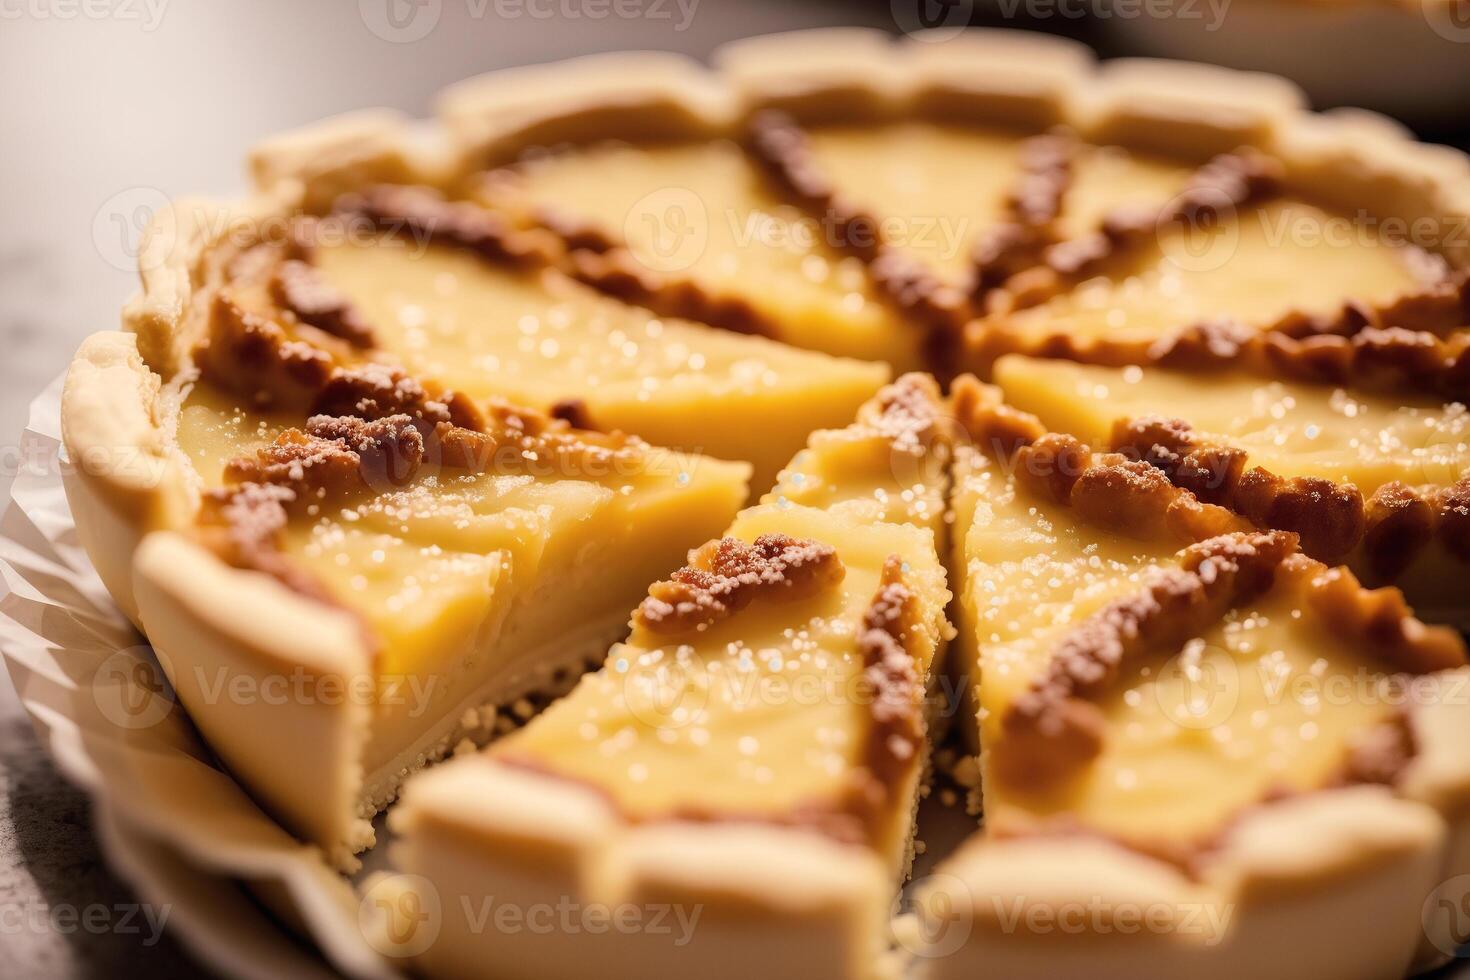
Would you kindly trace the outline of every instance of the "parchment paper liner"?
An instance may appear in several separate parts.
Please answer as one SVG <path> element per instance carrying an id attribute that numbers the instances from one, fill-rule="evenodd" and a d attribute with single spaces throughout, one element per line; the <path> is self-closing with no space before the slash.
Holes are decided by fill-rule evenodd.
<path id="1" fill-rule="evenodd" d="M 137 887 L 144 901 L 171 905 L 168 926 L 209 966 L 233 976 L 255 978 L 321 978 L 330 972 L 228 879 L 238 879 L 289 926 L 314 943 L 335 968 L 348 976 L 384 980 L 402 976 L 368 944 L 359 925 L 359 901 L 351 883 L 329 868 L 315 848 L 300 843 L 264 814 L 204 748 L 181 706 L 175 704 L 149 647 L 112 603 L 79 544 L 60 478 L 66 461 L 59 437 L 60 377 L 32 403 L 11 501 L 0 521 L 0 649 L 22 703 L 62 773 L 92 795 L 99 835 L 111 864 Z"/>

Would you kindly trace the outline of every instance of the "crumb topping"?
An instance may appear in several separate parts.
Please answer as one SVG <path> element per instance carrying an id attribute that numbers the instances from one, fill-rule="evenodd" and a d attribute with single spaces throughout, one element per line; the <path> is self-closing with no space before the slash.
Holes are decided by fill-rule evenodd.
<path id="1" fill-rule="evenodd" d="M 357 347 L 371 348 L 374 344 L 373 332 L 360 313 L 341 292 L 325 280 L 312 265 L 299 259 L 287 259 L 281 263 L 271 282 L 273 294 L 278 303 L 303 322 L 347 341 Z"/>
<path id="2" fill-rule="evenodd" d="M 994 767 L 1003 779 L 1017 784 L 1045 786 L 1075 771 L 1101 752 L 1106 728 L 1102 711 L 1094 702 L 1116 680 L 1125 661 L 1152 649 L 1179 644 L 1218 620 L 1230 608 L 1256 596 L 1272 585 L 1275 569 L 1296 549 L 1296 536 L 1285 532 L 1238 532 L 1207 540 L 1185 550 L 1179 568 L 1160 569 L 1141 593 L 1114 601 L 1070 631 L 1058 644 L 1046 672 L 1009 706 L 1003 719 L 1004 740 L 990 748 Z"/>
<path id="3" fill-rule="evenodd" d="M 833 547 L 815 541 L 769 532 L 749 544 L 732 537 L 708 543 L 690 554 L 689 563 L 666 580 L 654 584 L 634 615 L 635 624 L 658 634 L 681 634 L 705 629 L 739 611 L 758 598 L 785 602 L 812 597 L 842 582 L 846 570 Z"/>

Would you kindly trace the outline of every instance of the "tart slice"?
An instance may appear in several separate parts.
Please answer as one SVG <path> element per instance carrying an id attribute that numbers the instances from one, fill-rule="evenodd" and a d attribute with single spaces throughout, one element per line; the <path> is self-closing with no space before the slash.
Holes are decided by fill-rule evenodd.
<path id="1" fill-rule="evenodd" d="M 1173 486 L 1153 466 L 1115 454 L 1093 454 L 1073 437 L 1041 433 L 1036 421 L 1000 404 L 998 393 L 964 384 L 960 411 L 983 448 L 966 449 L 957 493 L 956 562 L 964 562 L 961 632 L 977 687 L 985 832 L 946 864 L 919 901 L 932 938 L 952 952 L 929 963 L 933 977 L 971 976 L 982 966 L 1009 976 L 1172 974 L 1295 976 L 1301 964 L 1280 957 L 1284 941 L 1326 976 L 1402 976 L 1421 955 L 1420 908 L 1441 879 L 1463 871 L 1465 773 L 1457 743 L 1464 735 L 1465 643 L 1455 632 L 1416 621 L 1395 589 L 1366 590 L 1347 572 L 1301 555 L 1291 532 L 1261 531 Z"/>
<path id="2" fill-rule="evenodd" d="M 1326 561 L 1345 561 L 1372 583 L 1398 581 L 1421 612 L 1440 620 L 1464 623 L 1459 582 L 1470 559 L 1470 415 L 1461 390 L 1448 389 L 1461 400 L 1438 394 L 1456 371 L 1456 355 L 1445 348 L 1464 343 L 1458 336 L 1443 344 L 1427 344 L 1405 331 L 1369 331 L 1352 338 L 1321 338 L 1311 346 L 1319 362 L 1331 345 L 1343 349 L 1333 363 L 1360 364 L 1361 370 L 1343 372 L 1342 385 L 1292 377 L 1288 370 L 1263 369 L 1242 358 L 1192 373 L 1158 366 L 1115 368 L 1007 356 L 996 362 L 994 376 L 1010 404 L 1035 414 L 1049 428 L 1147 460 L 1205 499 L 1232 507 L 1262 527 L 1297 531 L 1307 554 Z M 1441 370 L 1419 373 L 1409 356 L 1439 351 L 1446 364 Z"/>
<path id="3" fill-rule="evenodd" d="M 373 838 L 365 820 L 392 800 L 403 777 L 486 725 L 479 709 L 564 685 L 624 629 L 624 611 L 639 582 L 675 567 L 685 549 L 722 525 L 746 498 L 748 467 L 658 450 L 630 437 L 581 431 L 528 410 L 495 405 L 485 415 L 451 420 L 440 401 L 411 396 L 417 384 L 399 375 L 391 385 L 362 385 L 355 415 L 316 415 L 265 440 L 272 427 L 209 391 L 190 393 L 178 438 L 182 453 L 197 461 L 230 457 L 211 479 L 194 526 L 145 538 L 133 566 L 139 616 L 176 691 L 214 750 L 263 804 L 299 835 L 330 850 L 341 864 Z M 371 398 L 389 386 L 401 397 L 390 409 Z"/>
<path id="4" fill-rule="evenodd" d="M 416 963 L 431 975 L 460 976 L 489 961 L 507 976 L 578 976 L 591 961 L 607 976 L 748 975 L 752 968 L 779 976 L 871 976 L 896 878 L 907 869 L 912 820 L 925 758 L 925 690 L 945 646 L 948 591 L 935 543 L 944 492 L 942 467 L 921 485 L 900 474 L 879 486 L 865 468 L 853 487 L 835 480 L 842 459 L 881 445 L 884 457 L 945 454 L 932 381 L 910 377 L 882 393 L 847 434 L 823 433 L 787 476 L 820 470 L 829 478 L 819 507 L 776 497 L 741 514 L 722 537 L 691 553 L 688 566 L 653 587 L 634 613 L 632 635 L 567 697 L 480 756 L 455 762 L 412 782 L 391 818 L 401 837 L 393 858 L 408 873 L 388 887 L 432 894 L 445 910 L 513 891 L 520 902 L 569 901 L 575 906 L 662 908 L 700 915 L 697 929 L 682 938 L 652 932 L 528 934 L 476 931 L 451 912 Z M 922 524 L 884 522 L 907 514 L 867 506 L 911 493 L 929 502 L 914 512 Z"/>

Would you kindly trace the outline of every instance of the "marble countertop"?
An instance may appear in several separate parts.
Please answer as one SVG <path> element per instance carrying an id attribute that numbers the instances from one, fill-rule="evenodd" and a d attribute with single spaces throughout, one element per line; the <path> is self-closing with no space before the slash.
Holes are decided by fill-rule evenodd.
<path id="1" fill-rule="evenodd" d="M 83 335 L 114 325 L 121 300 L 134 288 L 130 247 L 150 202 L 181 193 L 229 194 L 239 190 L 243 153 L 260 136 L 358 106 L 388 104 L 420 115 L 443 84 L 493 68 L 613 49 L 662 48 L 703 56 L 724 40 L 786 29 L 844 23 L 894 29 L 894 4 L 769 0 L 673 0 L 656 6 L 668 16 L 633 19 L 533 16 L 531 10 L 591 11 L 591 5 L 490 5 L 444 0 L 392 0 L 309 4 L 282 0 L 234 4 L 152 0 L 88 5 L 42 2 L 8 7 L 0 45 L 0 198 L 8 232 L 0 243 L 0 410 L 0 492 L 7 492 L 27 403 L 65 365 Z M 160 980 L 203 973 L 170 933 L 155 934 L 146 916 L 128 912 L 135 899 L 100 858 L 85 796 L 60 778 L 39 746 L 7 680 L 0 682 L 0 975 L 68 978 L 146 976 Z M 382 16 L 389 3 L 405 11 L 437 10 L 437 21 L 424 37 L 406 42 Z"/>

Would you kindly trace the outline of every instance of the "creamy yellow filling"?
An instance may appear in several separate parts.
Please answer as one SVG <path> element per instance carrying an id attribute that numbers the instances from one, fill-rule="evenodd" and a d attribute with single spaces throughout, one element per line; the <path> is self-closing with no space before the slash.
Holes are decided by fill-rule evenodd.
<path id="1" fill-rule="evenodd" d="M 373 327 L 380 346 L 402 361 L 411 374 L 440 381 L 477 399 L 497 397 L 543 409 L 568 398 L 583 401 L 597 426 L 634 432 L 656 443 L 756 463 L 755 484 L 764 488 L 814 428 L 844 424 L 888 376 L 883 365 L 831 358 L 767 340 L 673 320 L 664 320 L 599 295 L 554 273 L 528 274 L 506 269 L 459 251 L 435 247 L 415 256 L 396 243 L 319 248 L 317 261 L 325 277 L 347 293 Z"/>
<path id="2" fill-rule="evenodd" d="M 815 432 L 807 447 L 793 458 L 763 502 L 807 506 L 849 513 L 861 520 L 912 524 L 932 530 L 938 539 L 943 537 L 947 484 L 947 456 L 928 452 L 909 452 L 896 448 L 891 441 L 864 428 Z"/>
<path id="3" fill-rule="evenodd" d="M 884 561 L 895 553 L 906 559 L 904 578 L 919 597 L 921 634 L 914 646 L 919 680 L 927 676 L 936 642 L 934 625 L 948 597 L 930 533 L 914 527 L 856 522 L 846 515 L 773 503 L 744 512 L 726 534 L 748 541 L 773 531 L 818 540 L 835 546 L 847 572 L 841 584 L 809 599 L 790 603 L 759 601 L 702 632 L 670 640 L 641 627 L 611 652 L 604 667 L 526 728 L 497 744 L 491 753 L 511 756 L 603 789 L 626 811 L 637 816 L 665 816 L 684 811 L 760 815 L 787 814 L 798 807 L 836 802 L 861 764 L 873 706 L 861 679 L 864 664 L 858 645 L 860 620 L 877 592 Z"/>
<path id="4" fill-rule="evenodd" d="M 1321 621 L 1296 607 L 1279 588 L 1178 649 L 1130 662 L 1102 703 L 1108 722 L 1103 751 L 1077 780 L 1046 796 L 1028 795 L 1004 784 L 986 788 L 986 811 L 1001 825 L 1065 812 L 1089 826 L 1142 843 L 1183 843 L 1208 838 L 1238 812 L 1279 792 L 1308 791 L 1330 784 L 1341 772 L 1349 748 L 1362 733 L 1391 716 L 1403 692 L 1388 685 L 1378 666 L 1331 635 Z"/>
<path id="5" fill-rule="evenodd" d="M 873 289 L 859 260 L 843 254 L 829 227 L 779 199 L 768 182 L 733 142 L 718 140 L 703 143 L 642 146 L 609 143 L 520 165 L 514 172 L 497 174 L 483 190 L 488 202 L 532 216 L 541 209 L 593 224 L 618 241 L 625 242 L 639 262 L 653 272 L 692 279 L 715 295 L 741 297 L 766 316 L 782 341 L 828 353 L 887 361 L 899 370 L 917 366 L 919 337 Z"/>
<path id="6" fill-rule="evenodd" d="M 1354 483 L 1367 495 L 1393 479 L 1412 485 L 1452 483 L 1470 468 L 1470 414 L 1462 403 L 1444 403 L 1428 394 L 1407 392 L 1388 396 L 1305 383 L 1267 380 L 1239 373 L 1188 373 L 1156 368 L 1110 368 L 1008 355 L 997 362 L 993 374 L 1010 404 L 1038 415 L 1049 428 L 1069 432 L 1094 445 L 1107 445 L 1115 421 L 1153 415 L 1185 419 L 1206 441 L 1247 449 L 1251 463 L 1283 476 L 1309 476 Z"/>
<path id="7" fill-rule="evenodd" d="M 967 281 L 974 241 L 987 230 L 1007 218 L 1007 198 L 1021 175 L 1020 150 L 1024 136 L 1011 131 L 943 126 L 929 123 L 905 123 L 882 127 L 835 127 L 814 129 L 810 137 L 815 160 L 839 190 L 884 221 L 888 240 L 918 257 L 952 283 Z M 1065 195 L 1059 230 L 1067 236 L 1095 230 L 1104 215 L 1121 205 L 1161 204 L 1182 187 L 1190 169 L 1169 162 L 1138 156 L 1116 148 L 1082 147 L 1075 161 L 1073 183 Z"/>
<path id="8" fill-rule="evenodd" d="M 1339 771 L 1353 738 L 1388 715 L 1395 703 L 1375 665 L 1328 634 L 1321 622 L 1298 608 L 1293 593 L 1279 588 L 1177 649 L 1161 650 L 1130 662 L 1100 702 L 1107 719 L 1103 752 L 1071 778 L 1044 790 L 1026 789 L 985 773 L 984 805 L 991 830 L 1019 829 L 1058 816 L 1153 847 L 1182 846 L 1220 829 L 1234 813 L 1280 790 L 1308 790 L 1325 784 Z M 1176 541 L 1134 539 L 1078 522 L 1069 508 L 1041 502 L 1019 491 L 994 462 L 967 453 L 957 480 L 957 561 L 963 563 L 960 622 L 973 680 L 978 678 L 980 745 L 993 746 L 1003 740 L 1002 720 L 1013 701 L 1044 673 L 1062 637 L 1111 601 L 1140 593 L 1161 568 L 1177 565 Z"/>
<path id="9" fill-rule="evenodd" d="M 1338 234 L 1331 230 L 1352 227 L 1346 218 L 1296 200 L 1276 200 L 1248 210 L 1210 231 L 1192 231 L 1170 224 L 1159 233 L 1154 248 L 1138 260 L 1130 274 L 1091 280 L 1038 306 L 994 318 L 994 323 L 1024 336 L 1066 335 L 1082 345 L 1090 341 L 1149 341 L 1207 320 L 1226 316 L 1252 326 L 1267 326 L 1293 310 L 1316 315 L 1332 315 L 1350 298 L 1369 303 L 1384 302 L 1422 285 L 1415 252 L 1356 234 Z"/>
<path id="10" fill-rule="evenodd" d="M 206 488 L 211 488 L 223 485 L 224 466 L 231 460 L 249 455 L 272 442 L 280 432 L 301 422 L 284 413 L 265 412 L 245 404 L 243 399 L 201 381 L 194 384 L 180 405 L 176 423 L 176 439 L 181 451 Z"/>

